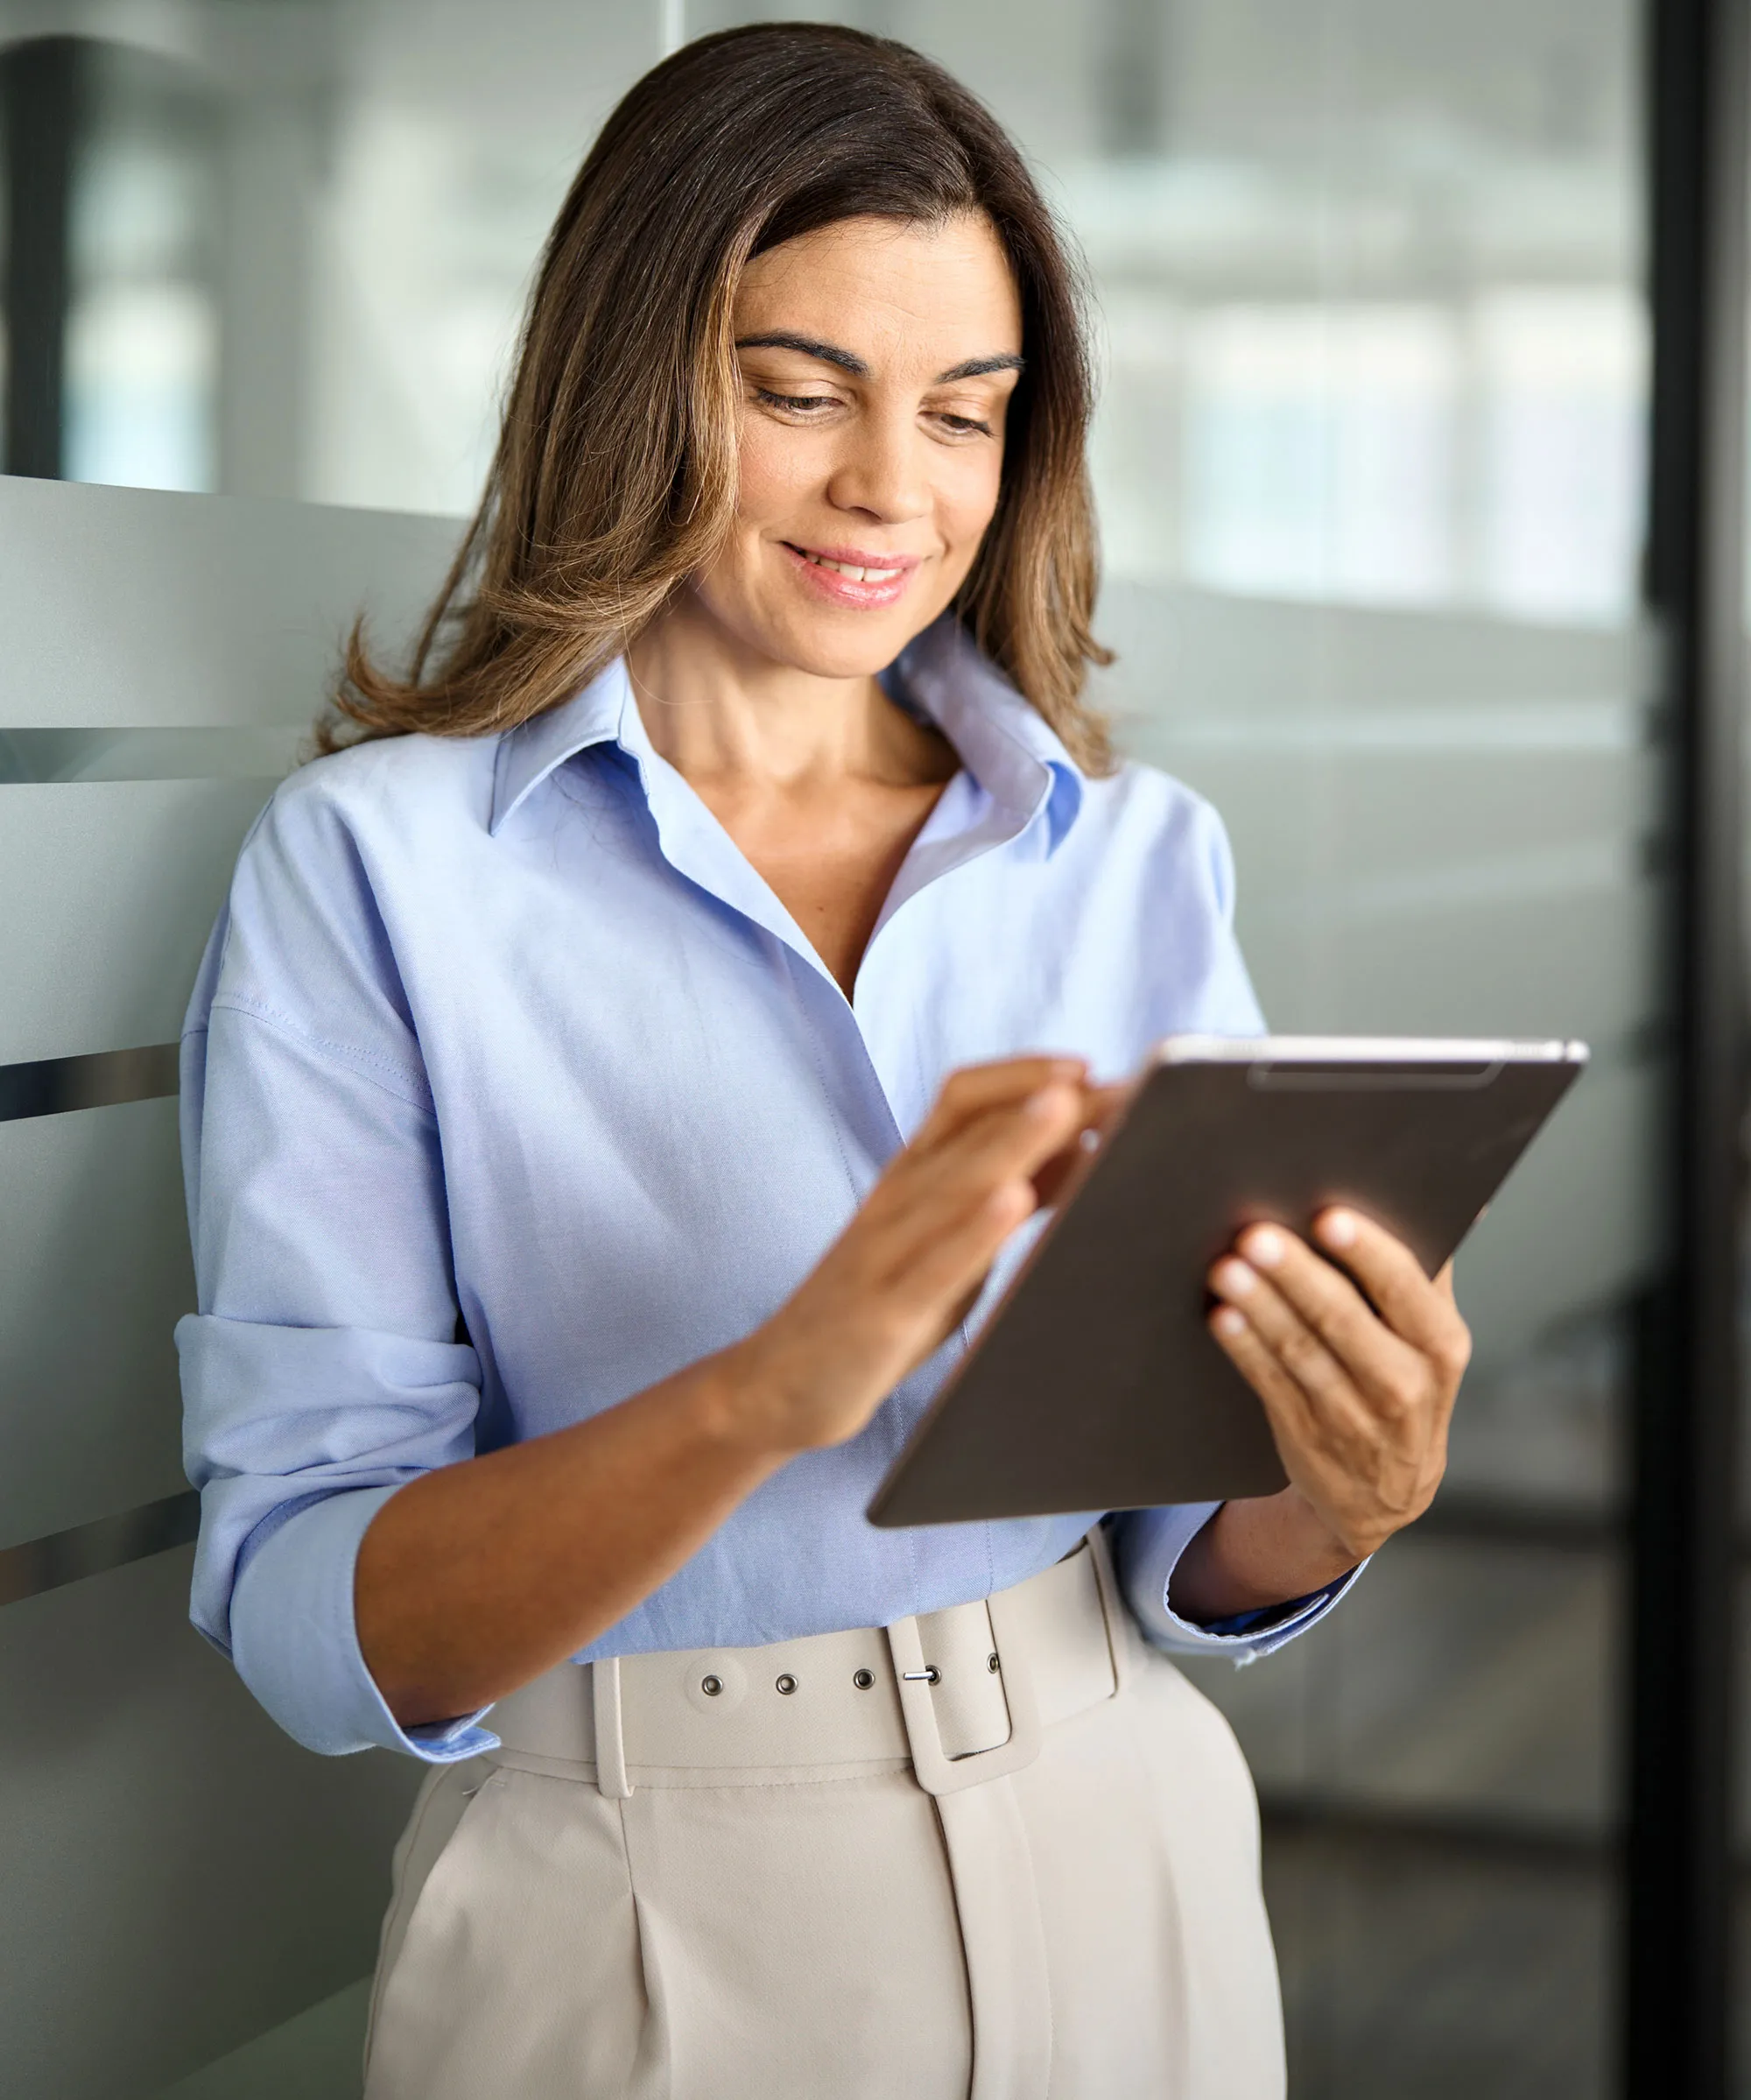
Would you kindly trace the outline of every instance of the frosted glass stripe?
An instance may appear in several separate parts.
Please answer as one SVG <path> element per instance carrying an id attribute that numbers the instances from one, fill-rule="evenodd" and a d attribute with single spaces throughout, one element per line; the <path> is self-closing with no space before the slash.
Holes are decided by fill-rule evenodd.
<path id="1" fill-rule="evenodd" d="M 177 1101 L 164 1097 L 0 1123 L 0 1547 L 32 1540 L 163 1498 L 186 1486 L 180 1462 L 179 1370 L 172 1328 L 196 1303 L 179 1161 Z"/>
<path id="2" fill-rule="evenodd" d="M 460 529 L 454 520 L 390 515 L 241 497 L 219 497 L 0 477 L 0 728 L 123 728 L 310 723 L 329 680 L 341 637 L 362 609 L 383 639 L 399 640 L 411 631 L 449 560 Z"/>
<path id="3" fill-rule="evenodd" d="M 225 1662 L 187 1624 L 190 1549 L 185 1545 L 0 1610 L 0 1673 L 6 1724 L 0 1756 L 7 1902 L 0 1906 L 0 1969 L 5 1999 L 0 2082 L 10 2100 L 82 2100 L 151 2094 L 352 1983 L 370 1969 L 387 1884 L 388 1855 L 420 1776 L 409 1760 L 384 1756 L 315 1758 L 277 1731 Z M 248 2089 L 249 2100 L 269 2100 L 266 2081 Z"/>
<path id="4" fill-rule="evenodd" d="M 278 780 L 299 763 L 308 736 L 304 727 L 243 727 L 192 729 L 98 729 L 21 728 L 0 730 L 0 786 L 95 781 L 153 780 L 214 778 L 250 778 Z"/>
<path id="5" fill-rule="evenodd" d="M 1101 639 L 1118 650 L 1118 662 L 1094 681 L 1102 702 L 1151 716 L 1202 723 L 1239 709 L 1271 715 L 1465 709 L 1481 701 L 1500 706 L 1572 701 L 1647 701 L 1663 691 L 1657 638 L 1649 626 L 1567 626 L 1464 612 L 1297 603 L 1197 588 L 1112 579 L 1103 588 L 1094 624 Z"/>
<path id="6" fill-rule="evenodd" d="M 1174 722 L 1157 732 L 1175 747 L 1198 751 L 1241 751 L 1301 758 L 1373 753 L 1627 753 L 1645 748 L 1659 737 L 1663 719 L 1656 706 L 1624 697 L 1507 703 L 1484 700 L 1350 710 L 1323 699 L 1318 711 L 1260 713 L 1234 720 L 1224 715 Z"/>
<path id="7" fill-rule="evenodd" d="M 272 782 L 246 779 L 15 786 L 0 791 L 0 893 L 6 904 L 0 927 L 0 1063 L 74 1056 L 98 1050 L 167 1042 L 178 1036 L 204 942 L 226 892 L 239 844 L 271 789 Z"/>

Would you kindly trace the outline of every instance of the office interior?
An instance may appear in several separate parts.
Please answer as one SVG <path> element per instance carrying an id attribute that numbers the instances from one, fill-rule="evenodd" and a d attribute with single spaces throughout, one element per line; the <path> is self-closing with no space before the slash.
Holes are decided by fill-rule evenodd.
<path id="1" fill-rule="evenodd" d="M 862 0 L 760 11 L 715 0 L 0 0 L 0 2087 L 15 2100 L 334 2100 L 358 2090 L 358 2054 L 390 1851 L 419 1775 L 385 1753 L 320 1761 L 284 1740 L 186 1623 L 194 1505 L 180 1473 L 173 1322 L 193 1299 L 177 1152 L 174 1046 L 195 964 L 244 830 L 303 750 L 342 630 L 362 605 L 381 634 L 405 631 L 477 495 L 533 260 L 559 197 L 605 111 L 663 51 L 706 31 L 787 11 L 898 36 L 947 63 L 1014 128 L 1086 256 L 1103 374 L 1093 458 L 1102 537 L 1101 690 L 1124 747 L 1208 794 L 1234 836 L 1241 936 L 1268 1017 L 1283 1032 L 1586 1038 L 1592 1071 L 1461 1256 L 1459 1287 L 1478 1341 L 1440 1497 L 1322 1627 L 1258 1667 L 1186 1666 L 1234 1721 L 1257 1777 L 1297 2100 L 1751 2094 L 1751 1977 L 1742 1934 L 1751 1842 L 1751 1739 L 1737 1715 L 1751 1481 L 1738 1456 L 1747 1336 L 1740 1265 L 1747 1068 L 1741 743 L 1746 688 L 1747 8 L 1711 0 Z"/>

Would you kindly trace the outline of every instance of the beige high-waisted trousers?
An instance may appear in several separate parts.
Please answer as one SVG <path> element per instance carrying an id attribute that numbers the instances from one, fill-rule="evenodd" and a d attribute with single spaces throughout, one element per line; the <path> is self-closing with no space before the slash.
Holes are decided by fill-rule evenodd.
<path id="1" fill-rule="evenodd" d="M 1280 2100 L 1285 2086 L 1277 1977 L 1259 1885 L 1257 1811 L 1249 1776 L 1227 1723 L 1165 1659 L 1145 1646 L 1116 1598 L 1098 1535 L 1094 1545 L 1015 1590 L 890 1631 L 557 1672 L 494 1711 L 503 1750 L 433 1772 L 398 1849 L 369 2043 L 367 2100 Z"/>

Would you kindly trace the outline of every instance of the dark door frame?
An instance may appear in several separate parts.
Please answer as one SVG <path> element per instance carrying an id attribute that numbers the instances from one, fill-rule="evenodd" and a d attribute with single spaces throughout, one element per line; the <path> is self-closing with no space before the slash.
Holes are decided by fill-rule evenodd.
<path id="1" fill-rule="evenodd" d="M 0 404 L 0 472 L 57 479 L 64 470 L 67 326 L 72 295 L 73 190 L 86 74 L 84 39 L 59 34 L 26 40 L 0 53 L 0 288 L 9 348 Z"/>
<path id="2" fill-rule="evenodd" d="M 1674 1058 L 1663 1130 L 1669 1187 L 1668 1276 L 1650 1301 L 1631 1430 L 1628 1771 L 1622 2007 L 1623 2089 L 1637 2100 L 1726 2100 L 1731 2074 L 1733 1598 L 1747 1082 L 1743 753 L 1747 125 L 1747 0 L 1648 0 L 1645 18 L 1649 278 L 1653 348 L 1645 594 L 1660 656 L 1671 756 L 1668 977 Z"/>

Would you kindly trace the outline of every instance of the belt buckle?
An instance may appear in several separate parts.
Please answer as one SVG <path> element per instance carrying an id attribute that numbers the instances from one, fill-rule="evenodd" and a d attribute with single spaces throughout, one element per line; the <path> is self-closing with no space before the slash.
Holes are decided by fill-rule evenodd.
<path id="1" fill-rule="evenodd" d="M 950 1759 L 943 1751 L 917 1619 L 909 1616 L 886 1628 L 914 1771 L 921 1788 L 938 1797 L 1025 1768 L 1037 1758 L 1043 1735 L 1031 1677 L 1023 1658 L 1024 1642 L 1020 1633 L 1005 1645 L 1007 1601 L 1001 1594 L 986 1600 L 999 1660 L 999 1675 L 1010 1722 L 1009 1737 L 989 1749 Z"/>

